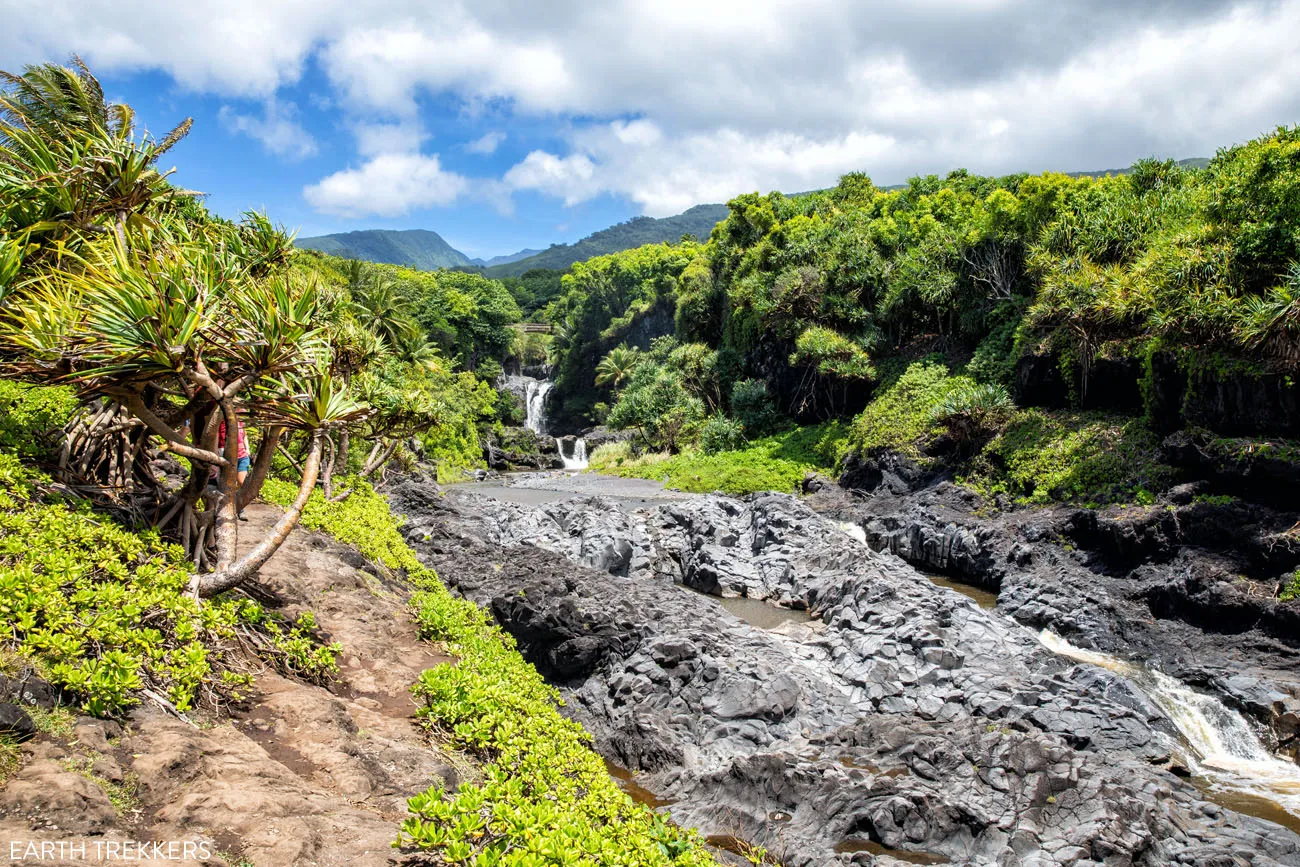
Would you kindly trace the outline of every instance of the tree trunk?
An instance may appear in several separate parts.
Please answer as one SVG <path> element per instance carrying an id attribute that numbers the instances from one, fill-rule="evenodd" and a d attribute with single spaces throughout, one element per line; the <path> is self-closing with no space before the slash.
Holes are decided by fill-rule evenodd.
<path id="1" fill-rule="evenodd" d="M 310 450 L 304 465 L 304 472 L 297 497 L 267 536 L 237 562 L 228 567 L 207 575 L 194 575 L 191 580 L 191 586 L 196 588 L 199 596 L 209 597 L 228 590 L 253 577 L 279 548 L 299 522 L 301 514 L 315 487 L 320 469 L 324 434 L 320 429 L 312 433 Z"/>
<path id="2" fill-rule="evenodd" d="M 226 434 L 223 453 L 226 463 L 219 471 L 219 486 L 222 495 L 218 501 L 215 516 L 216 570 L 221 571 L 230 567 L 236 561 L 238 542 L 238 526 L 237 489 L 239 484 L 237 464 L 238 446 L 238 419 L 232 399 L 223 399 L 217 407 L 225 422 Z"/>
<path id="3" fill-rule="evenodd" d="M 336 464 L 339 472 L 346 475 L 348 471 L 348 461 L 350 446 L 350 432 L 346 427 L 340 432 Z"/>

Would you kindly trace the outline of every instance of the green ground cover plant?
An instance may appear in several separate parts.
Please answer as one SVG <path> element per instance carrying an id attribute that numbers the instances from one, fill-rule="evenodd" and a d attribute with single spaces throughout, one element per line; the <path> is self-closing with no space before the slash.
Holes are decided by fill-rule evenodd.
<path id="1" fill-rule="evenodd" d="M 183 712 L 199 704 L 218 706 L 249 681 L 252 665 L 236 651 L 240 635 L 266 660 L 288 673 L 323 681 L 334 672 L 337 648 L 316 642 L 311 617 L 289 624 L 248 598 L 217 597 L 202 605 L 188 593 L 190 567 L 178 546 L 163 543 L 155 532 L 134 533 L 85 508 L 41 495 L 48 480 L 28 469 L 14 455 L 0 452 L 0 619 L 11 628 L 0 639 L 0 648 L 15 653 L 51 682 L 65 689 L 81 710 L 97 716 L 116 716 L 152 692 Z"/>

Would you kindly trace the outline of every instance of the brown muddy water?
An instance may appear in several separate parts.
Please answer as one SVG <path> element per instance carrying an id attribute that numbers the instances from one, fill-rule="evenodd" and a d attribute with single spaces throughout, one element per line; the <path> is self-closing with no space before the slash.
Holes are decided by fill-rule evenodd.
<path id="1" fill-rule="evenodd" d="M 669 806 L 675 802 L 671 800 L 663 799 L 639 784 L 633 772 L 605 758 L 604 760 L 607 771 L 616 782 L 621 790 L 635 802 L 656 809 Z"/>
<path id="2" fill-rule="evenodd" d="M 990 610 L 997 608 L 998 594 L 981 588 L 932 573 L 921 572 L 932 584 L 955 591 L 973 600 L 981 609 Z"/>
<path id="3" fill-rule="evenodd" d="M 811 616 L 807 610 L 796 610 L 780 607 L 761 600 L 741 598 L 712 597 L 729 612 L 746 623 L 761 629 L 770 630 L 792 623 L 804 623 L 811 621 Z"/>
<path id="4" fill-rule="evenodd" d="M 879 843 L 867 840 L 846 840 L 835 846 L 835 852 L 843 854 L 865 852 L 875 855 L 886 855 L 896 860 L 911 864 L 928 865 L 938 865 L 951 863 L 949 859 L 943 856 L 931 853 L 894 849 L 889 848 Z"/>

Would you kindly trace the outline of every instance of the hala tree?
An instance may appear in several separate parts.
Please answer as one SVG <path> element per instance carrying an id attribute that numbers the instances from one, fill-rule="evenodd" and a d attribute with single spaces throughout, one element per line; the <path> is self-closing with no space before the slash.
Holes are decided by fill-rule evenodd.
<path id="1" fill-rule="evenodd" d="M 286 268 L 293 239 L 261 215 L 251 214 L 239 226 L 212 219 L 154 168 L 157 161 L 188 129 L 188 120 L 160 142 L 135 135 L 128 106 L 105 104 L 99 84 L 79 60 L 70 68 L 47 65 L 3 77 L 7 89 L 0 97 L 0 372 L 31 383 L 73 385 L 84 410 L 69 427 L 56 472 L 66 486 L 160 529 L 183 545 L 194 564 L 193 590 L 203 596 L 227 590 L 254 575 L 294 528 L 319 474 L 324 439 L 330 430 L 360 421 L 370 413 L 332 372 L 334 358 L 317 285 L 291 279 Z M 298 431 L 308 443 L 298 497 L 266 537 L 240 555 L 237 513 L 258 492 L 282 436 Z M 263 425 L 250 479 L 239 486 L 235 435 L 218 448 L 220 427 L 233 432 L 242 418 Z M 188 471 L 180 490 L 165 490 L 155 477 L 150 460 L 165 451 Z"/>

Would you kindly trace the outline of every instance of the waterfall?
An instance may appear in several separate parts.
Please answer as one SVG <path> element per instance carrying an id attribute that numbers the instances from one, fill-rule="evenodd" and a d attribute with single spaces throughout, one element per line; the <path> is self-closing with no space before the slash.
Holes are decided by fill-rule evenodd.
<path id="1" fill-rule="evenodd" d="M 573 446 L 570 454 L 565 454 L 565 440 L 561 438 L 556 439 L 558 449 L 566 470 L 582 470 L 588 467 L 585 439 L 576 436 L 573 440 Z"/>
<path id="2" fill-rule="evenodd" d="M 1256 736 L 1242 715 L 1211 696 L 1200 693 L 1162 672 L 1074 646 L 1045 628 L 1039 636 L 1040 642 L 1051 651 L 1074 660 L 1105 668 L 1128 679 L 1160 708 L 1180 732 L 1190 752 L 1186 757 L 1191 768 L 1218 787 L 1267 798 L 1295 816 L 1300 818 L 1300 767 L 1269 752 Z"/>
<path id="3" fill-rule="evenodd" d="M 544 381 L 530 380 L 526 383 L 525 392 L 526 420 L 525 425 L 527 429 L 539 434 L 545 433 L 545 404 L 546 398 L 553 385 L 551 381 Z"/>

